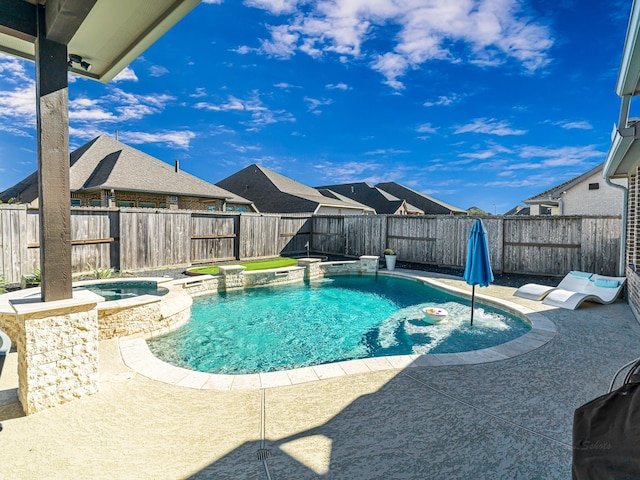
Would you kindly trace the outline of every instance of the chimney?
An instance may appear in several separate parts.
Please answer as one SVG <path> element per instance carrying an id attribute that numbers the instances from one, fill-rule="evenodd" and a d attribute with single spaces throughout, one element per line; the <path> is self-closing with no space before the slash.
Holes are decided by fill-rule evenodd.
<path id="1" fill-rule="evenodd" d="M 174 161 L 174 168 L 176 173 L 178 173 L 180 170 L 179 165 L 179 161 L 180 160 L 176 159 Z"/>

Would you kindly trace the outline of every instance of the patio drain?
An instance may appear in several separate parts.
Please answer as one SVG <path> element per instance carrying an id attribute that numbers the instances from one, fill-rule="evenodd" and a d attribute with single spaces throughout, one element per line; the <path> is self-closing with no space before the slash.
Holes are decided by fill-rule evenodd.
<path id="1" fill-rule="evenodd" d="M 262 461 L 266 460 L 271 457 L 271 451 L 268 449 L 264 448 L 260 448 L 257 452 L 257 456 L 258 460 Z"/>

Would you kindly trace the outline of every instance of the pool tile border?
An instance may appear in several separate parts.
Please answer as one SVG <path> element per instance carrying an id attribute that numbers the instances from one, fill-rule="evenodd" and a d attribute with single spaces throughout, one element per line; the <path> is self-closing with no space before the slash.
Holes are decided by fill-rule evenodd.
<path id="1" fill-rule="evenodd" d="M 484 349 L 460 353 L 391 356 L 359 359 L 288 370 L 255 374 L 234 375 L 212 374 L 181 368 L 165 363 L 153 355 L 148 346 L 144 337 L 140 334 L 118 338 L 122 358 L 125 364 L 137 373 L 150 379 L 182 387 L 201 390 L 242 391 L 281 387 L 363 373 L 411 368 L 480 364 L 508 359 L 528 353 L 544 345 L 554 338 L 557 330 L 555 324 L 544 315 L 518 304 L 484 295 L 476 294 L 476 301 L 504 309 L 528 320 L 532 327 L 530 331 L 518 338 L 500 345 Z M 425 276 L 425 272 L 405 271 L 377 273 L 414 279 L 457 295 L 469 298 L 469 292 L 437 282 L 437 277 Z"/>

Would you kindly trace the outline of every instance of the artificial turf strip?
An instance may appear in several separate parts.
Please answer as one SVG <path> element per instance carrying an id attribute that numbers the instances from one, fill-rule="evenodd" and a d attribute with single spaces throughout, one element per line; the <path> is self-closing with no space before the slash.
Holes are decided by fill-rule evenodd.
<path id="1" fill-rule="evenodd" d="M 230 265 L 240 265 L 245 266 L 247 271 L 288 267 L 297 265 L 297 260 L 290 258 L 275 258 L 277 259 L 262 260 L 229 264 Z M 210 266 L 206 267 L 201 267 L 188 270 L 191 272 L 202 274 L 218 274 L 219 270 L 217 266 Z"/>

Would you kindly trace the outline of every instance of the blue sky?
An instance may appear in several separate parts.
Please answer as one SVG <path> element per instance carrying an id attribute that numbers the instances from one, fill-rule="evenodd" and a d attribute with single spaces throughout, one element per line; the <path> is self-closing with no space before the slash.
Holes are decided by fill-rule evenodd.
<path id="1" fill-rule="evenodd" d="M 311 186 L 350 182 L 399 182 L 463 209 L 475 206 L 501 214 L 530 196 L 584 172 L 605 160 L 613 124 L 618 118 L 620 102 L 614 90 L 632 1 L 556 0 L 209 0 L 202 3 L 107 85 L 70 75 L 70 143 L 73 150 L 100 134 L 114 135 L 117 129 L 121 141 L 169 163 L 179 158 L 183 170 L 214 183 L 254 162 Z M 0 54 L 0 192 L 36 169 L 34 64 Z"/>

